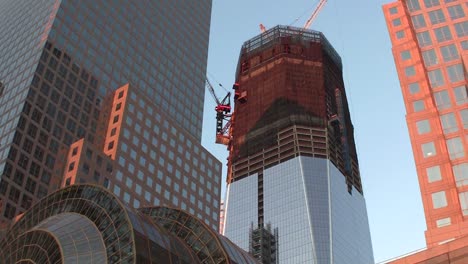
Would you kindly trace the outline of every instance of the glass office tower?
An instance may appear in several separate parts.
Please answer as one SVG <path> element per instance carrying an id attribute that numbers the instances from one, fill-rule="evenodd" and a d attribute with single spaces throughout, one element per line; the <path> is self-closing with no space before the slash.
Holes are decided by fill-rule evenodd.
<path id="1" fill-rule="evenodd" d="M 24 211 L 40 198 L 63 184 L 65 156 L 70 146 L 81 140 L 93 151 L 90 160 L 101 161 L 104 169 L 97 168 L 100 164 L 83 164 L 79 171 L 85 174 L 94 174 L 92 181 L 110 188 L 117 182 L 121 186 L 115 192 L 134 206 L 159 203 L 180 207 L 206 220 L 214 228 L 219 221 L 220 163 L 201 146 L 201 134 L 205 76 L 211 11 L 211 1 L 105 1 L 43 0 L 37 1 L 7 0 L 0 3 L 0 39 L 0 115 L 0 198 L 2 203 L 0 218 L 6 222 Z M 116 109 L 115 100 L 121 99 L 115 91 L 129 83 L 125 112 L 121 110 L 119 118 L 123 138 L 118 142 L 131 143 L 124 151 L 122 144 L 109 146 L 111 137 L 117 137 L 112 130 Z M 115 147 L 114 155 L 101 155 Z M 122 155 L 128 162 L 118 162 Z M 101 156 L 98 160 L 94 154 L 98 152 Z M 88 178 L 79 176 L 81 180 Z"/>
<path id="2" fill-rule="evenodd" d="M 392 49 L 407 113 L 406 118 L 415 161 L 425 214 L 427 228 L 425 235 L 428 249 L 430 249 L 468 235 L 468 157 L 467 153 L 468 145 L 467 131 L 468 127 L 467 69 L 468 50 L 468 3 L 464 0 L 398 0 L 383 6 L 384 13 L 392 44 Z M 467 242 L 453 242 L 450 248 L 456 249 Z M 439 250 L 434 250 L 434 256 L 443 252 Z M 425 257 L 432 255 L 424 251 Z"/>
<path id="3" fill-rule="evenodd" d="M 234 88 L 236 101 L 234 115 L 232 119 L 227 197 L 224 234 L 235 243 L 252 254 L 264 263 L 374 263 L 365 202 L 363 194 L 353 133 L 342 76 L 342 60 L 321 32 L 282 26 L 277 26 L 244 43 L 241 50 Z"/>

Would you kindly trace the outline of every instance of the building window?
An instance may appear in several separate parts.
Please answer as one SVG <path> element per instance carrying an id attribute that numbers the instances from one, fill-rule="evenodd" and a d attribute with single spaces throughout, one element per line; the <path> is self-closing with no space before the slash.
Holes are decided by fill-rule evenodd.
<path id="1" fill-rule="evenodd" d="M 401 24 L 401 19 L 399 18 L 397 18 L 392 21 L 393 26 L 400 26 Z"/>
<path id="2" fill-rule="evenodd" d="M 447 134 L 452 133 L 458 131 L 458 128 L 456 119 L 454 113 L 449 113 L 440 116 L 441 123 L 444 134 Z"/>
<path id="3" fill-rule="evenodd" d="M 445 81 L 441 71 L 441 69 L 434 69 L 436 70 L 428 71 L 428 75 L 431 87 L 434 88 L 441 86 L 445 84 Z"/>
<path id="4" fill-rule="evenodd" d="M 449 15 L 452 20 L 454 20 L 458 18 L 461 18 L 465 16 L 463 9 L 460 5 L 455 5 L 453 6 L 449 6 L 448 9 Z"/>
<path id="5" fill-rule="evenodd" d="M 421 9 L 420 5 L 419 0 L 409 0 L 405 3 L 407 3 L 407 7 L 410 12 L 416 11 Z"/>
<path id="6" fill-rule="evenodd" d="M 401 58 L 403 61 L 411 59 L 411 55 L 410 51 L 406 50 L 404 52 L 403 50 L 400 54 Z"/>
<path id="7" fill-rule="evenodd" d="M 416 74 L 415 67 L 413 66 L 409 66 L 405 68 L 405 75 L 408 77 L 415 76 Z"/>
<path id="8" fill-rule="evenodd" d="M 466 86 L 458 86 L 460 87 L 456 87 L 452 90 L 454 91 L 455 99 L 457 105 L 461 105 L 467 103 L 468 101 L 467 95 L 467 91 Z"/>
<path id="9" fill-rule="evenodd" d="M 452 168 L 457 187 L 468 185 L 468 163 L 461 163 L 463 164 L 454 165 Z"/>
<path id="10" fill-rule="evenodd" d="M 424 101 L 422 100 L 417 100 L 419 101 L 414 101 L 413 104 L 413 108 L 414 112 L 419 112 L 424 110 L 425 108 Z"/>
<path id="11" fill-rule="evenodd" d="M 432 45 L 432 40 L 428 31 L 424 31 L 416 34 L 419 46 L 421 47 L 425 47 L 431 45 Z"/>
<path id="12" fill-rule="evenodd" d="M 458 37 L 463 37 L 468 35 L 468 21 L 463 22 L 454 24 L 455 29 Z"/>
<path id="13" fill-rule="evenodd" d="M 447 62 L 458 59 L 459 58 L 459 54 L 457 49 L 455 45 L 453 44 L 449 44 L 451 45 L 444 46 L 440 48 L 440 49 L 444 62 Z"/>
<path id="14" fill-rule="evenodd" d="M 440 4 L 439 0 L 424 0 L 424 5 L 425 3 L 426 8 L 434 7 L 435 6 L 439 6 Z"/>
<path id="15" fill-rule="evenodd" d="M 417 121 L 416 124 L 417 130 L 419 135 L 429 133 L 431 130 L 430 124 L 428 120 L 420 120 L 422 121 Z"/>
<path id="16" fill-rule="evenodd" d="M 450 159 L 452 160 L 464 157 L 465 156 L 464 149 L 462 141 L 460 137 L 456 137 L 454 138 L 453 138 L 446 140 L 447 147 Z"/>
<path id="17" fill-rule="evenodd" d="M 436 224 L 438 228 L 451 225 L 451 218 L 449 217 L 447 218 L 440 219 L 436 221 Z"/>
<path id="18" fill-rule="evenodd" d="M 461 44 L 463 50 L 468 50 L 468 40 L 464 40 L 466 41 L 462 41 Z"/>
<path id="19" fill-rule="evenodd" d="M 389 13 L 393 15 L 398 13 L 398 11 L 397 7 L 393 7 L 389 9 Z"/>
<path id="20" fill-rule="evenodd" d="M 414 28 L 417 29 L 421 28 L 426 27 L 426 23 L 423 14 L 419 14 L 411 17 Z"/>
<path id="21" fill-rule="evenodd" d="M 424 158 L 431 157 L 436 155 L 436 151 L 435 147 L 434 142 L 429 142 L 427 143 L 421 145 L 421 146 Z"/>
<path id="22" fill-rule="evenodd" d="M 459 193 L 460 206 L 462 211 L 463 216 L 468 215 L 468 192 L 462 192 L 464 193 Z"/>
<path id="23" fill-rule="evenodd" d="M 445 191 L 439 191 L 441 192 L 432 193 L 432 196 L 433 208 L 436 209 L 442 208 L 447 206 L 446 194 Z"/>
<path id="24" fill-rule="evenodd" d="M 460 111 L 460 113 L 462 120 L 464 129 L 468 129 L 468 109 L 464 109 Z"/>
<path id="25" fill-rule="evenodd" d="M 399 39 L 403 39 L 405 36 L 405 32 L 402 30 L 398 31 L 396 33 L 396 38 Z"/>
<path id="26" fill-rule="evenodd" d="M 430 20 L 433 25 L 441 23 L 446 21 L 443 11 L 440 9 L 436 10 L 435 10 L 428 13 L 429 15 Z"/>
<path id="27" fill-rule="evenodd" d="M 419 92 L 420 90 L 420 88 L 419 83 L 412 83 L 410 84 L 409 85 L 409 90 L 410 94 L 415 94 Z"/>
<path id="28" fill-rule="evenodd" d="M 447 90 L 445 90 L 438 92 L 434 93 L 435 103 L 436 101 L 436 106 L 439 110 L 444 109 L 451 107 L 451 102 Z"/>
<path id="29" fill-rule="evenodd" d="M 437 165 L 432 167 L 426 168 L 426 172 L 428 180 L 429 183 L 436 182 L 436 181 L 440 181 L 442 178 L 440 168 L 441 167 Z"/>
<path id="30" fill-rule="evenodd" d="M 455 65 L 449 66 L 447 67 L 447 71 L 449 78 L 450 82 L 454 83 L 457 82 L 464 80 L 464 72 L 462 64 L 457 64 Z"/>
<path id="31" fill-rule="evenodd" d="M 433 48 L 429 50 L 423 51 L 422 54 L 425 66 L 427 67 L 432 66 L 438 64 L 438 59 L 436 54 Z"/>
<path id="32" fill-rule="evenodd" d="M 434 29 L 434 31 L 435 35 L 438 42 L 442 42 L 447 41 L 452 39 L 452 35 L 448 26 L 445 26 L 440 28 Z"/>

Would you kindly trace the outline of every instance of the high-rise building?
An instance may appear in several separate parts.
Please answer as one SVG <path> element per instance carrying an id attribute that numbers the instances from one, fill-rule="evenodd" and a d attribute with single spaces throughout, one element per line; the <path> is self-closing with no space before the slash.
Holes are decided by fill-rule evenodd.
<path id="1" fill-rule="evenodd" d="M 342 66 L 341 59 L 322 33 L 293 27 L 277 26 L 245 42 L 241 49 L 236 76 L 235 92 L 236 104 L 232 120 L 228 180 L 224 234 L 235 243 L 255 256 L 264 263 L 374 263 L 365 202 L 362 189 L 351 121 L 342 76 Z"/>
<path id="2" fill-rule="evenodd" d="M 179 207 L 201 218 L 216 230 L 219 223 L 219 209 L 221 174 L 221 163 L 201 146 L 201 131 L 209 32 L 212 1 L 130 1 L 7 0 L 0 3 L 0 83 L 0 197 L 1 201 L 0 220 L 8 221 L 28 208 L 39 199 L 58 187 L 78 182 L 93 182 L 101 184 L 112 190 L 119 197 L 135 207 L 158 204 Z"/>
<path id="3" fill-rule="evenodd" d="M 428 249 L 435 248 L 442 244 L 458 242 L 452 240 L 468 235 L 468 139 L 467 135 L 468 123 L 467 75 L 468 57 L 468 3 L 464 0 L 399 0 L 383 6 L 392 45 L 392 49 L 407 113 L 406 118 L 416 166 L 426 220 L 427 230 L 425 234 Z M 452 249 L 459 247 L 452 245 Z M 437 254 L 441 254 L 440 249 Z"/>

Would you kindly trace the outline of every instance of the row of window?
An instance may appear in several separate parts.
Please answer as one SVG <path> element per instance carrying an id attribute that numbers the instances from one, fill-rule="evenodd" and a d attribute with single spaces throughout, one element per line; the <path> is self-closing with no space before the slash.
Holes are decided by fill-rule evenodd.
<path id="1" fill-rule="evenodd" d="M 445 191 L 440 191 L 431 194 L 433 209 L 438 209 L 443 208 L 448 206 L 448 203 Z M 460 208 L 463 216 L 464 216 L 468 215 L 468 192 L 460 192 L 462 193 L 458 193 L 458 196 L 460 204 Z M 440 228 L 440 227 L 447 226 L 451 224 L 451 218 L 449 217 L 447 218 L 443 218 L 436 221 L 436 226 Z"/>
<path id="2" fill-rule="evenodd" d="M 407 0 L 406 3 L 407 7 L 410 12 L 413 12 L 421 10 L 421 0 Z M 438 6 L 440 6 L 441 2 L 440 0 L 422 0 L 422 1 L 424 4 L 425 8 L 430 8 Z M 458 0 L 443 0 L 443 3 L 450 3 L 455 2 Z M 392 10 L 391 8 L 390 13 L 392 14 L 397 12 L 397 10 Z"/>
<path id="3" fill-rule="evenodd" d="M 453 38 L 452 32 L 448 26 L 441 26 L 443 27 L 435 28 L 433 31 L 436 40 L 440 43 L 452 40 Z M 424 31 L 422 32 L 416 33 L 417 40 L 420 47 L 425 47 L 433 45 L 433 41 L 431 36 L 430 31 Z M 460 38 L 468 36 L 468 21 L 457 23 L 453 25 L 456 35 Z M 406 36 L 404 30 L 400 30 L 395 33 L 397 39 L 402 39 Z M 467 41 L 463 41 L 462 44 L 463 49 L 467 49 Z"/>
<path id="4" fill-rule="evenodd" d="M 446 140 L 446 144 L 450 160 L 454 160 L 465 157 L 465 153 L 464 144 L 461 138 L 459 137 L 455 137 Z M 435 143 L 431 141 L 432 142 L 423 143 L 421 146 L 422 153 L 424 158 L 427 158 L 436 156 L 437 154 Z"/>
<path id="5" fill-rule="evenodd" d="M 452 101 L 450 98 L 448 90 L 441 90 L 443 91 L 434 92 L 433 95 L 437 109 L 440 110 L 446 109 L 452 107 Z M 456 105 L 462 105 L 468 103 L 467 91 L 465 86 L 456 87 L 452 90 Z M 424 99 L 419 100 L 415 100 L 412 104 L 414 112 L 418 112 L 425 111 L 426 107 Z M 410 89 L 416 89 L 416 87 L 409 85 L 410 91 L 416 91 Z M 461 114 L 464 121 L 465 119 L 465 113 L 463 110 Z"/>
<path id="6" fill-rule="evenodd" d="M 435 25 L 441 23 L 446 22 L 446 18 L 442 9 L 436 9 L 438 10 L 431 11 L 427 13 L 429 17 L 429 19 L 432 25 Z M 449 6 L 447 9 L 449 16 L 452 20 L 454 20 L 465 17 L 465 14 L 461 5 L 455 5 L 453 6 Z M 422 28 L 427 27 L 427 24 L 425 19 L 424 14 L 417 14 L 419 15 L 415 15 L 411 16 L 411 18 L 414 29 L 418 29 Z M 393 24 L 395 27 L 395 24 L 399 24 L 398 20 L 400 18 L 393 20 Z"/>

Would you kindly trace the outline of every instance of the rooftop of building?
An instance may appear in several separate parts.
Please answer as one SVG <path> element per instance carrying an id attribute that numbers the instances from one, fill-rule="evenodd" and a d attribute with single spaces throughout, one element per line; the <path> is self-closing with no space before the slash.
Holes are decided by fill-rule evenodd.
<path id="1" fill-rule="evenodd" d="M 241 51 L 241 55 L 248 55 L 265 49 L 276 44 L 280 43 L 281 39 L 287 37 L 293 38 L 300 42 L 306 43 L 307 42 L 312 42 L 321 43 L 324 50 L 339 67 L 342 70 L 342 63 L 341 58 L 337 52 L 326 38 L 323 33 L 318 31 L 296 27 L 290 26 L 278 25 L 244 42 Z"/>

